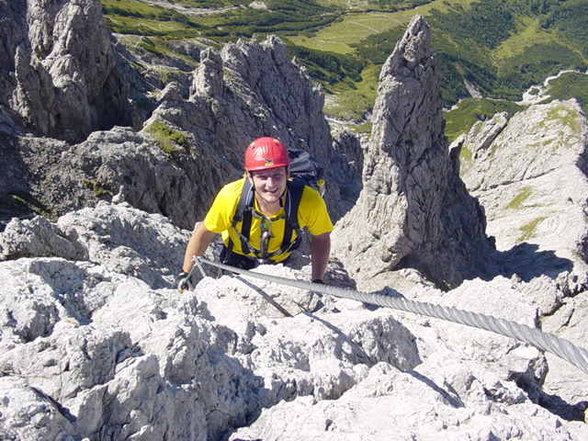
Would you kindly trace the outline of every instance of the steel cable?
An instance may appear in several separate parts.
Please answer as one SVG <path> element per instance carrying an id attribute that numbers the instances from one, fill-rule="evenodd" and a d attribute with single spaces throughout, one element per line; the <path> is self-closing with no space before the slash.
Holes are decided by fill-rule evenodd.
<path id="1" fill-rule="evenodd" d="M 200 271 L 204 273 L 200 262 L 228 271 L 265 280 L 270 282 L 302 289 L 354 300 L 374 305 L 387 307 L 403 311 L 426 316 L 486 330 L 524 342 L 534 346 L 541 350 L 548 351 L 569 362 L 586 373 L 588 373 L 588 351 L 573 344 L 569 341 L 553 334 L 545 333 L 538 329 L 519 323 L 487 315 L 429 303 L 410 300 L 402 297 L 377 293 L 366 293 L 350 289 L 286 278 L 242 269 L 222 264 L 201 257 L 196 260 L 195 268 L 199 267 Z"/>

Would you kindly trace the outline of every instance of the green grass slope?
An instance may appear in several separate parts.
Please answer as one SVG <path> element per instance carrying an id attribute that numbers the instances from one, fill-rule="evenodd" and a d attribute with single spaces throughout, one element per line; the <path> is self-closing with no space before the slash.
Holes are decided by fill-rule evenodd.
<path id="1" fill-rule="evenodd" d="M 202 39 L 208 44 L 218 44 L 244 37 L 260 38 L 269 34 L 276 34 L 283 38 L 290 53 L 306 66 L 310 77 L 323 85 L 328 97 L 326 111 L 333 117 L 362 123 L 374 104 L 378 72 L 414 14 L 424 15 L 432 27 L 434 46 L 440 60 L 443 78 L 442 95 L 445 106 L 449 107 L 469 95 L 466 82 L 483 97 L 504 100 L 518 100 L 527 88 L 564 69 L 586 70 L 588 66 L 588 0 L 369 0 L 365 1 L 329 0 L 268 0 L 255 2 L 239 0 L 180 0 L 164 2 L 148 2 L 144 0 L 101 0 L 109 27 L 115 32 L 135 41 L 136 47 L 155 56 L 183 58 L 186 69 L 192 69 L 196 62 L 174 52 L 172 41 L 186 39 Z M 461 111 L 447 113 L 448 136 L 455 137 L 458 130 L 466 129 L 473 116 L 486 114 L 465 103 Z M 564 80 L 572 85 L 564 86 L 561 81 L 553 84 L 554 96 L 564 96 L 575 93 L 581 102 L 585 104 L 584 82 L 578 78 Z M 466 117 L 464 109 L 469 109 L 473 112 Z M 496 101 L 488 107 L 496 107 Z"/>

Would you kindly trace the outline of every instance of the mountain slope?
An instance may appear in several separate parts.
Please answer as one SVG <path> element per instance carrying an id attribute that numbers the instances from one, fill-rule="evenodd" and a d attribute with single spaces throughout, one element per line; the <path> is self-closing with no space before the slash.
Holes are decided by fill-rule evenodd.
<path id="1" fill-rule="evenodd" d="M 445 107 L 471 95 L 517 100 L 526 88 L 563 69 L 587 67 L 588 27 L 588 0 L 545 1 L 523 0 L 487 0 L 483 2 L 464 0 L 344 2 L 332 1 L 319 2 L 292 0 L 285 2 L 229 2 L 215 1 L 147 2 L 136 0 L 102 0 L 112 31 L 129 36 L 129 46 L 150 57 L 162 57 L 180 70 L 190 70 L 198 60 L 197 54 L 189 55 L 177 44 L 176 40 L 197 39 L 199 45 L 210 45 L 256 35 L 277 34 L 287 41 L 290 54 L 306 67 L 311 78 L 322 84 L 331 96 L 328 100 L 327 113 L 335 117 L 363 122 L 370 113 L 375 97 L 376 73 L 380 68 L 412 16 L 417 13 L 424 15 L 432 26 L 434 46 L 442 62 L 443 76 L 442 88 Z M 168 69 L 166 75 L 180 73 Z"/>

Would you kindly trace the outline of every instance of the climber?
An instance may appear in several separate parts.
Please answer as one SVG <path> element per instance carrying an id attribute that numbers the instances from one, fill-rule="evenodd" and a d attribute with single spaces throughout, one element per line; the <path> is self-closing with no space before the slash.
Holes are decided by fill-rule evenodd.
<path id="1" fill-rule="evenodd" d="M 249 144 L 244 154 L 245 176 L 224 186 L 217 195 L 203 221 L 196 224 L 186 249 L 179 286 L 189 287 L 189 273 L 194 263 L 194 256 L 202 256 L 217 234 L 221 234 L 224 244 L 220 257 L 221 263 L 245 269 L 251 269 L 262 263 L 284 263 L 301 241 L 301 229 L 306 228 L 310 234 L 312 282 L 322 283 L 330 251 L 330 232 L 334 229 L 322 196 L 314 189 L 289 178 L 290 159 L 285 145 L 275 138 L 261 137 Z"/>

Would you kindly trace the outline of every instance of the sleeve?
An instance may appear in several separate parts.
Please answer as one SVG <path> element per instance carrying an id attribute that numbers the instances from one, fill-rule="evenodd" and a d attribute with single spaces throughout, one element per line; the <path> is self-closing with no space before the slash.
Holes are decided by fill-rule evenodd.
<path id="1" fill-rule="evenodd" d="M 221 233 L 229 229 L 231 224 L 233 215 L 236 205 L 234 185 L 228 184 L 219 191 L 203 221 L 206 228 L 208 230 L 215 233 Z"/>
<path id="2" fill-rule="evenodd" d="M 311 235 L 318 235 L 331 232 L 333 231 L 333 225 L 330 217 L 328 213 L 327 207 L 325 202 L 318 192 L 310 187 L 306 186 L 303 191 L 298 214 L 299 222 L 300 226 L 307 228 Z"/>

